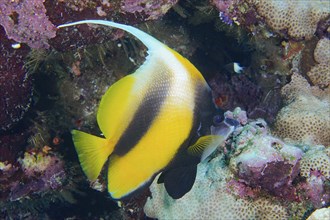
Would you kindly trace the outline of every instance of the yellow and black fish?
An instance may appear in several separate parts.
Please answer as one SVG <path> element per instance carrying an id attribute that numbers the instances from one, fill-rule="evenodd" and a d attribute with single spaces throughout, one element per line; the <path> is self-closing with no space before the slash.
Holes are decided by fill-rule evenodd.
<path id="1" fill-rule="evenodd" d="M 158 173 L 163 172 L 157 182 L 164 183 L 167 191 L 174 198 L 180 198 L 191 189 L 195 180 L 197 165 L 206 149 L 215 149 L 224 138 L 218 135 L 211 135 L 201 136 L 201 127 L 203 118 L 209 113 L 211 100 L 210 89 L 200 72 L 186 59 L 176 52 L 146 33 L 134 27 L 109 21 L 97 20 L 86 20 L 58 26 L 61 28 L 81 24 L 98 24 L 117 28 L 127 31 L 139 39 L 148 48 L 148 55 L 144 64 L 133 73 L 121 79 L 112 85 L 104 95 L 101 100 L 97 114 L 97 122 L 105 138 L 92 135 L 76 130 L 72 131 L 74 144 L 83 170 L 89 180 L 93 181 L 99 176 L 103 166 L 108 160 L 108 191 L 113 199 L 121 199 L 130 195 L 139 189 L 150 184 Z"/>

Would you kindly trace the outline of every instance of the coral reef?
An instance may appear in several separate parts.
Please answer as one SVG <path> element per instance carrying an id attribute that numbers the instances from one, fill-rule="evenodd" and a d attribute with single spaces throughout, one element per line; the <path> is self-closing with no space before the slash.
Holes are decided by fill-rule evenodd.
<path id="1" fill-rule="evenodd" d="M 285 102 L 287 105 L 283 107 L 277 116 L 273 130 L 275 134 L 282 138 L 287 138 L 299 143 L 303 143 L 312 145 L 317 144 L 321 144 L 327 146 L 330 144 L 329 131 L 330 133 L 330 102 L 327 90 L 323 91 L 309 85 L 306 79 L 297 73 L 292 74 L 291 82 L 282 88 L 281 92 Z"/>
<path id="2" fill-rule="evenodd" d="M 249 118 L 263 118 L 269 122 L 273 122 L 275 119 L 274 114 L 275 116 L 280 109 L 281 101 L 279 94 L 280 90 L 275 87 L 270 90 L 267 88 L 269 85 L 264 86 L 260 83 L 258 84 L 251 79 L 245 74 L 231 76 L 229 80 L 221 74 L 217 74 L 210 82 L 214 99 L 217 106 L 224 110 L 231 110 L 236 107 L 240 107 L 246 110 Z M 268 80 L 271 81 L 276 81 L 275 78 Z"/>
<path id="3" fill-rule="evenodd" d="M 256 219 L 301 219 L 308 216 L 314 208 L 322 208 L 330 204 L 329 169 L 330 121 L 329 78 L 329 1 L 249 0 L 218 0 L 188 1 L 166 0 L 157 1 L 143 0 L 100 0 L 96 1 L 58 0 L 17 0 L 3 2 L 0 6 L 0 95 L 0 196 L 0 219 L 82 219 L 86 218 L 121 219 L 148 219 L 143 212 L 143 205 L 147 215 L 154 218 L 237 219 L 247 218 Z M 69 131 L 73 128 L 80 128 L 98 133 L 95 116 L 100 98 L 111 84 L 136 68 L 145 57 L 145 49 L 136 41 L 119 30 L 90 27 L 86 25 L 58 30 L 55 37 L 56 25 L 73 21 L 93 18 L 112 20 L 137 26 L 154 36 L 185 56 L 201 70 L 212 87 L 215 100 L 221 112 L 229 110 L 224 117 L 238 120 L 240 125 L 226 143 L 219 147 L 209 160 L 199 164 L 197 180 L 192 190 L 183 199 L 173 200 L 167 195 L 163 185 L 155 183 L 151 184 L 151 193 L 147 190 L 140 196 L 121 202 L 121 207 L 109 199 L 105 189 L 104 176 L 90 186 L 80 169 Z M 245 67 L 243 73 L 238 74 L 228 71 L 224 65 L 237 61 Z M 270 123 L 276 121 L 271 132 L 284 140 L 271 135 L 265 122 Z M 293 73 L 290 83 L 281 89 Z M 282 98 L 285 105 L 277 116 L 282 104 Z M 292 144 L 298 143 L 301 150 Z M 308 76 L 308 82 L 301 76 Z M 234 109 L 238 106 L 246 110 Z"/>
<path id="4" fill-rule="evenodd" d="M 296 1 L 284 0 L 248 0 L 249 4 L 255 6 L 259 14 L 264 17 L 268 25 L 274 30 L 278 31 L 287 30 L 288 35 L 294 38 L 301 39 L 301 38 L 310 39 L 312 38 L 315 32 L 319 21 L 326 18 L 330 13 L 330 6 L 328 1 L 310 1 L 300 0 Z"/>
<path id="5" fill-rule="evenodd" d="M 309 204 L 313 203 L 314 207 L 319 207 L 320 203 L 316 204 L 309 199 L 317 197 L 302 196 L 311 192 L 306 181 L 299 179 L 300 166 L 299 162 L 302 158 L 304 153 L 300 148 L 286 143 L 270 135 L 268 127 L 264 121 L 247 119 L 245 112 L 238 108 L 233 112 L 225 112 L 226 117 L 238 120 L 240 124 L 228 140 L 226 146 L 222 146 L 218 153 L 210 160 L 202 162 L 198 166 L 196 181 L 191 191 L 186 194 L 183 198 L 174 200 L 167 194 L 164 186 L 154 181 L 150 186 L 151 195 L 148 199 L 144 208 L 146 215 L 153 218 L 162 219 L 275 219 L 301 218 L 305 213 Z M 319 187 L 326 187 L 326 180 L 320 180 Z M 323 196 L 323 206 L 330 200 Z M 318 192 L 322 195 L 327 195 L 327 189 Z M 290 205 L 286 204 L 290 200 Z"/>
<path id="6" fill-rule="evenodd" d="M 297 39 L 311 39 L 316 31 L 319 22 L 326 19 L 330 14 L 330 6 L 328 1 L 310 1 L 300 0 L 296 1 L 284 0 L 213 0 L 213 3 L 220 12 L 220 16 L 221 20 L 230 25 L 234 23 L 239 25 L 242 24 L 248 27 L 251 31 L 256 29 L 255 25 L 259 23 L 261 24 L 263 20 L 268 24 L 271 29 L 279 34 L 285 34 L 284 30 L 289 37 Z"/>
<path id="7" fill-rule="evenodd" d="M 223 166 L 223 158 L 220 156 L 207 163 L 198 164 L 198 169 L 196 181 L 191 191 L 186 194 L 182 199 L 174 200 L 168 196 L 163 186 L 154 182 L 150 188 L 152 196 L 147 202 L 144 208 L 146 215 L 153 218 L 162 219 L 272 219 L 276 218 L 281 219 L 286 219 L 288 214 L 284 206 L 267 200 L 262 198 L 252 201 L 236 197 L 227 190 L 226 189 L 225 179 L 230 176 L 229 170 Z"/>
<path id="8" fill-rule="evenodd" d="M 313 85 L 316 85 L 322 88 L 326 88 L 329 87 L 330 81 L 330 40 L 327 38 L 323 38 L 318 41 L 318 42 L 314 51 L 314 58 L 317 63 L 307 74 Z"/>
<path id="9" fill-rule="evenodd" d="M 322 207 L 330 201 L 330 190 L 327 184 L 330 180 L 330 148 L 326 148 L 323 146 L 313 146 L 313 148 L 309 149 L 305 154 L 300 162 L 301 168 L 300 175 L 306 178 L 306 182 L 300 183 L 299 187 L 302 189 L 302 197 L 309 199 L 312 203 L 314 207 L 318 208 Z"/>
<path id="10" fill-rule="evenodd" d="M 30 47 L 35 48 L 49 48 L 48 39 L 55 37 L 56 33 L 56 28 L 51 22 L 46 15 L 46 9 L 43 3 L 46 0 L 24 0 L 22 1 L 4 1 L 0 6 L 0 23 L 4 28 L 9 39 L 12 39 L 20 43 L 27 43 Z"/>

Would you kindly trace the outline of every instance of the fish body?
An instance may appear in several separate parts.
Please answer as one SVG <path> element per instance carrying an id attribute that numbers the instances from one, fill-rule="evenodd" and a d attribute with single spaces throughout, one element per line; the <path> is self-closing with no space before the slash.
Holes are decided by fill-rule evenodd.
<path id="1" fill-rule="evenodd" d="M 202 120 L 210 109 L 211 96 L 209 87 L 202 75 L 188 60 L 153 37 L 134 27 L 109 21 L 93 20 L 86 20 L 58 26 L 61 28 L 81 24 L 98 24 L 122 29 L 132 34 L 144 43 L 148 50 L 148 55 L 145 62 L 133 73 L 119 80 L 110 87 L 101 99 L 97 114 L 97 122 L 105 138 L 92 135 L 76 130 L 72 131 L 73 141 L 83 170 L 89 180 L 94 181 L 99 175 L 104 165 L 108 160 L 108 191 L 113 199 L 121 199 L 129 196 L 141 188 L 150 184 L 157 174 L 163 171 L 162 179 L 169 194 L 174 198 L 180 198 L 191 189 L 195 179 L 197 165 L 200 160 L 200 156 L 205 149 L 219 144 L 219 136 L 211 135 L 202 136 L 198 132 L 202 124 Z"/>

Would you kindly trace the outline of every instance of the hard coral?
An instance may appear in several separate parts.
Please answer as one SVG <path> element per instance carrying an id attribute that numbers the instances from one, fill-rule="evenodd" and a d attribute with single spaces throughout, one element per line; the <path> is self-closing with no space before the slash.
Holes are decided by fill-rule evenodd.
<path id="1" fill-rule="evenodd" d="M 329 131 L 330 133 L 330 102 L 328 94 L 328 91 L 322 91 L 315 87 L 311 87 L 303 77 L 297 73 L 292 74 L 292 80 L 290 83 L 283 87 L 281 91 L 287 105 L 283 107 L 277 116 L 274 127 L 274 133 L 282 138 L 287 138 L 299 143 L 312 144 L 321 144 L 326 146 L 330 144 Z"/>
<path id="2" fill-rule="evenodd" d="M 308 220 L 317 220 L 326 219 L 330 219 L 330 207 L 326 207 L 328 208 L 323 208 L 315 210 L 307 219 Z"/>
<path id="3" fill-rule="evenodd" d="M 42 3 L 46 0 L 25 0 L 21 1 L 3 1 L 0 5 L 0 23 L 4 28 L 8 37 L 9 38 L 21 43 L 27 43 L 30 47 L 35 48 L 49 48 L 48 39 L 55 37 L 56 33 L 56 29 L 54 25 L 49 21 L 47 16 L 45 7 Z"/>
<path id="4" fill-rule="evenodd" d="M 317 28 L 318 22 L 323 19 L 330 15 L 330 4 L 328 0 L 316 0 L 318 1 L 310 0 L 297 0 L 293 1 L 289 0 L 246 0 L 250 5 L 256 7 L 257 11 L 266 21 L 269 26 L 276 31 L 287 30 L 289 36 L 300 39 L 303 38 L 308 39 L 312 38 Z"/>
<path id="5" fill-rule="evenodd" d="M 324 38 L 319 40 L 314 51 L 314 58 L 315 60 L 318 64 L 313 67 L 312 68 L 307 74 L 314 85 L 316 85 L 322 88 L 326 88 L 329 87 L 330 83 L 330 41 L 328 38 Z"/>
<path id="6" fill-rule="evenodd" d="M 324 147 L 316 147 L 306 152 L 301 161 L 301 176 L 306 177 L 306 178 L 310 177 L 313 172 L 318 172 L 325 177 L 330 180 L 330 148 L 325 149 Z"/>

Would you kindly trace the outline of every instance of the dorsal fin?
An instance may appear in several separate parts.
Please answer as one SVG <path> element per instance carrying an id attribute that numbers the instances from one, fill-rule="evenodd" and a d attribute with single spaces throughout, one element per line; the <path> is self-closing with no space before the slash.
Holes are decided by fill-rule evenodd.
<path id="1" fill-rule="evenodd" d="M 82 21 L 74 22 L 66 24 L 60 25 L 57 27 L 60 28 L 77 25 L 80 24 L 98 24 L 121 29 L 130 33 L 140 40 L 148 49 L 148 53 L 150 54 L 150 51 L 154 51 L 152 50 L 157 49 L 162 46 L 166 47 L 165 46 L 165 45 L 150 35 L 132 26 L 122 24 L 110 21 L 100 20 L 84 20 Z"/>

